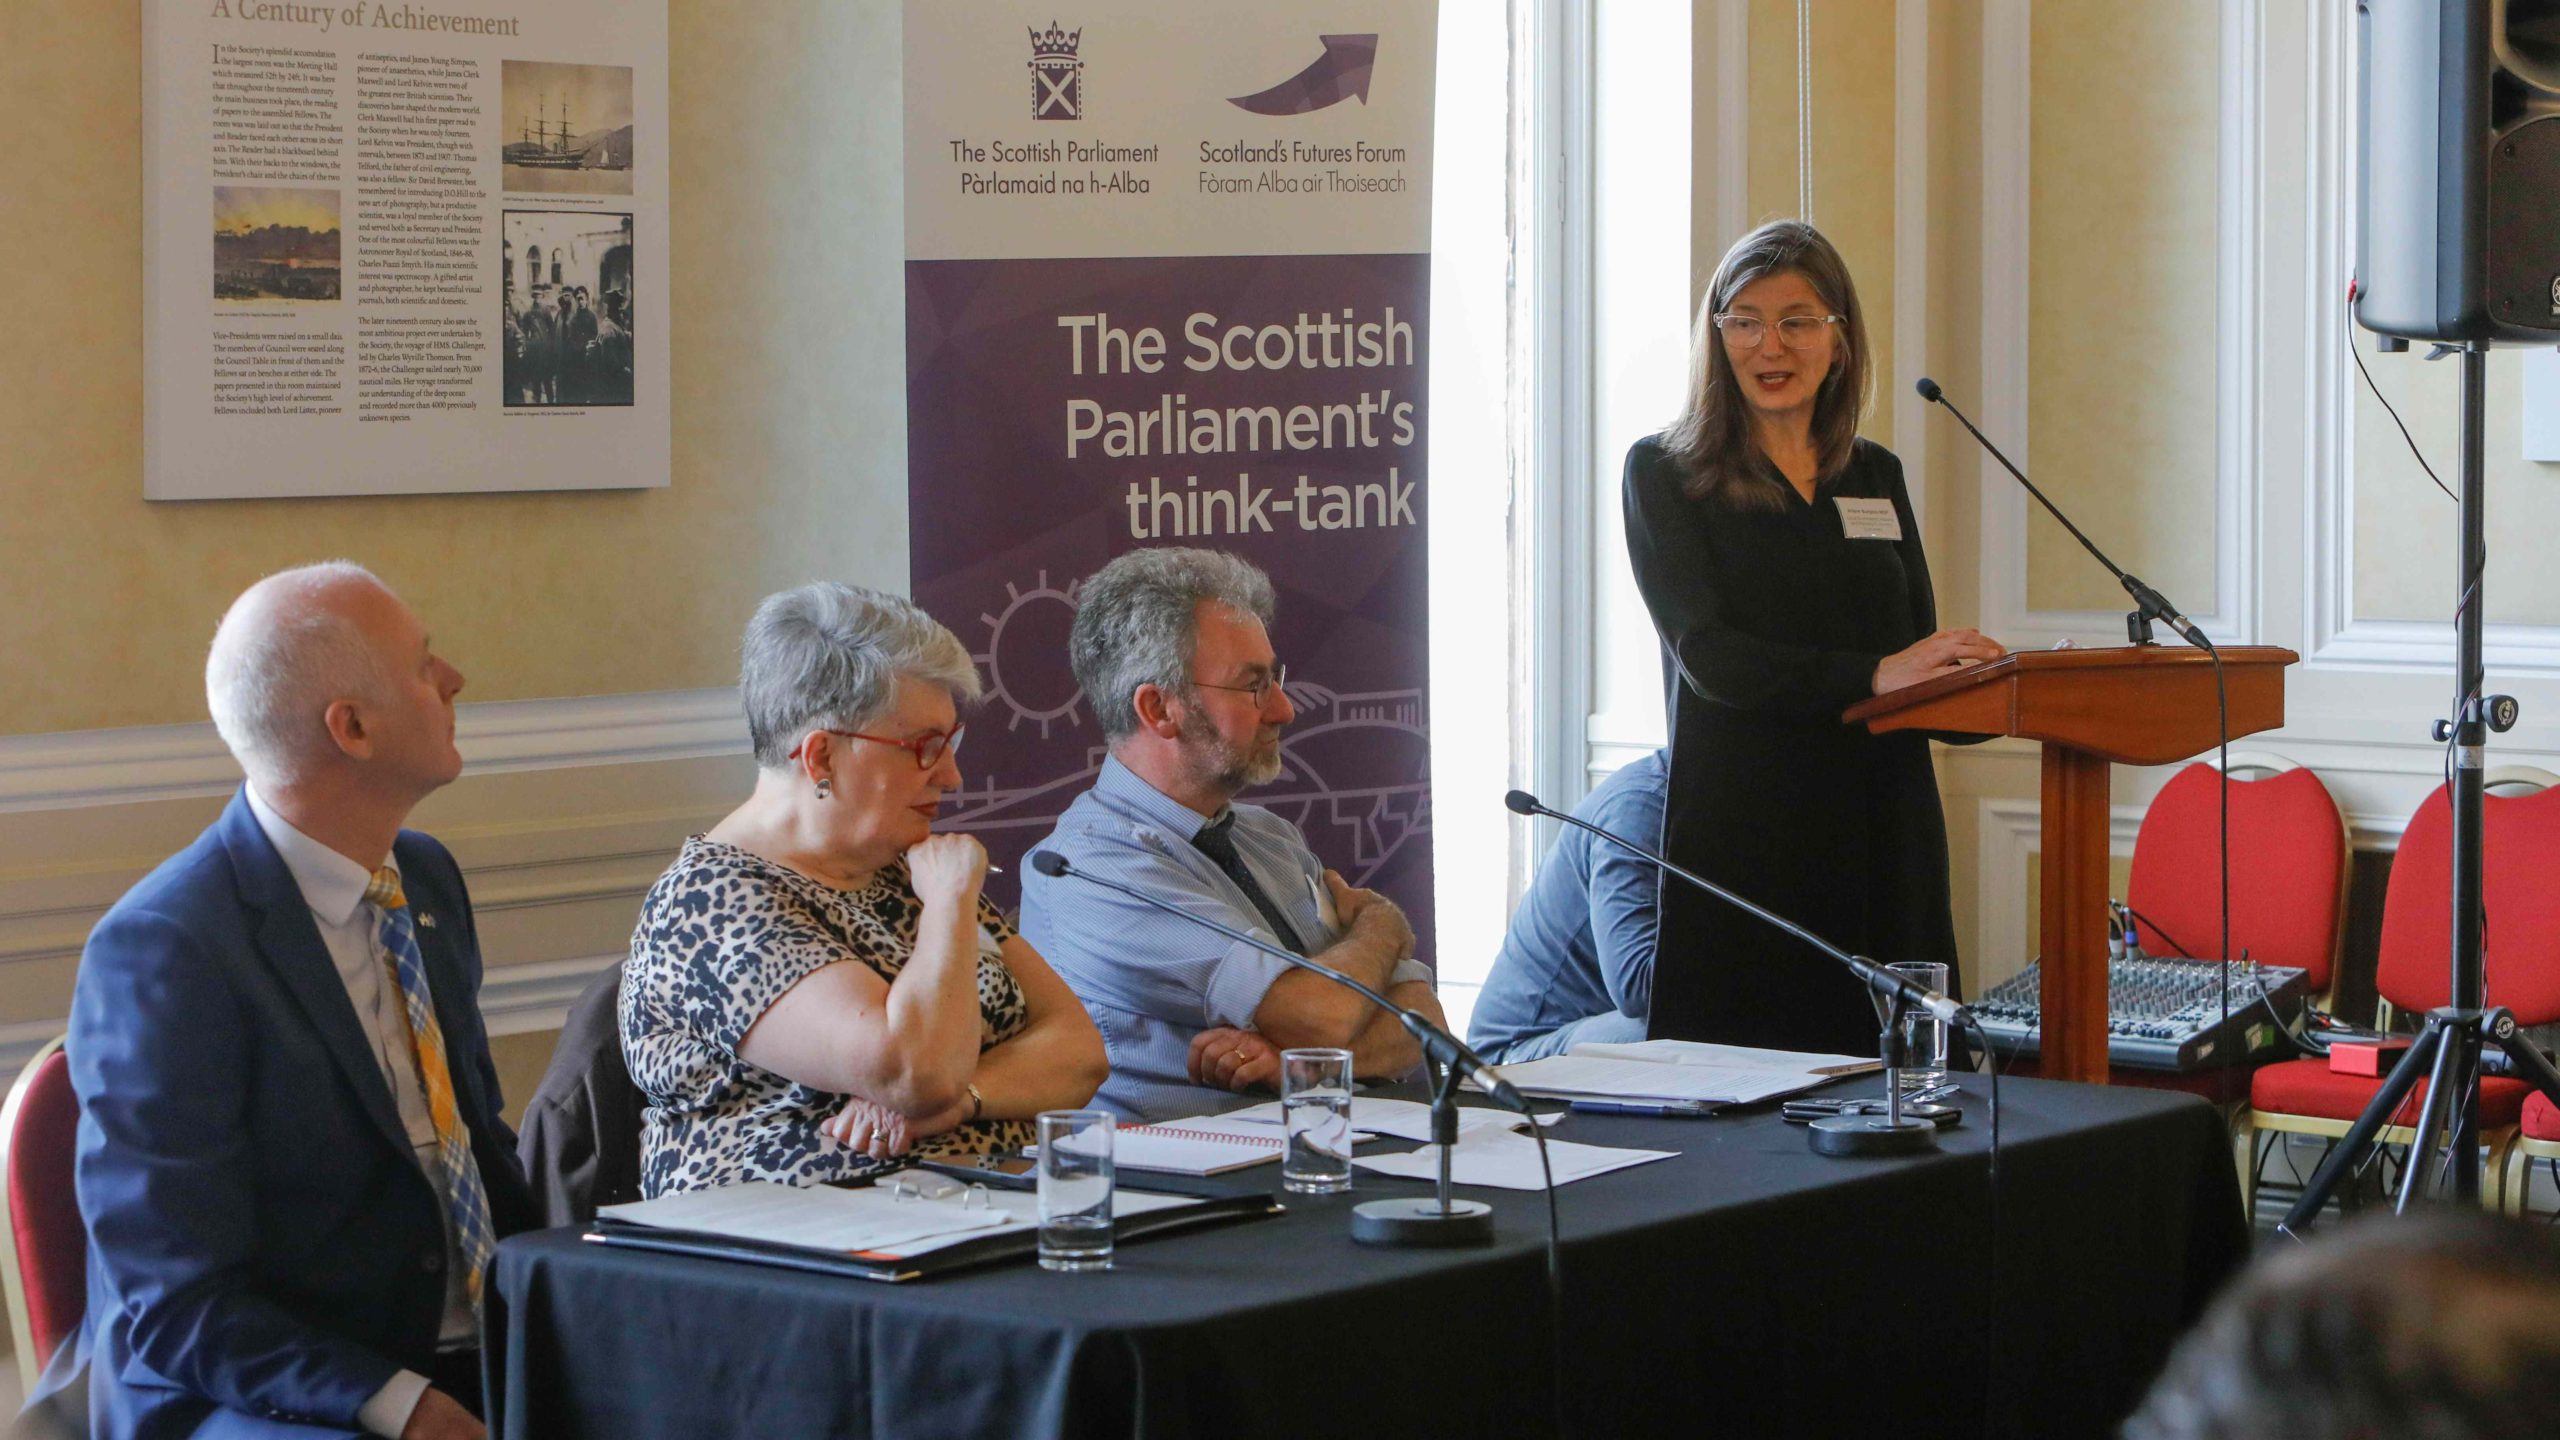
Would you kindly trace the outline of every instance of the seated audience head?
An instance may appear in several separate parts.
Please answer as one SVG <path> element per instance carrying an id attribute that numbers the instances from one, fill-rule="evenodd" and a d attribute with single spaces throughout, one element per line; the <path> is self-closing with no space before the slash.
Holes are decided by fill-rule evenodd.
<path id="1" fill-rule="evenodd" d="M 1119 557 L 1083 583 L 1070 641 L 1072 668 L 1116 757 L 1168 795 L 1212 812 L 1241 790 L 1275 779 L 1281 770 L 1280 730 L 1295 718 L 1267 631 L 1277 611 L 1273 588 L 1263 572 L 1237 556 L 1201 549 L 1165 547 L 1138 550 Z"/>
<path id="2" fill-rule="evenodd" d="M 208 703 L 217 730 L 256 788 L 273 801 L 287 796 L 406 809 L 459 775 L 463 763 L 455 742 L 455 697 L 464 686 L 463 675 L 436 653 L 419 618 L 372 573 L 340 560 L 288 570 L 258 581 L 236 600 L 220 623 L 209 653 L 206 674 Z"/>
<path id="3" fill-rule="evenodd" d="M 2478 1213 L 2446 1211 L 2417 1217 L 2375 1216 L 2271 1257 L 2236 1283 L 2179 1346 L 2160 1380 L 2125 1429 L 2126 1440 L 2353 1440 L 2385 1436 L 2424 1440 L 2481 1440 L 2539 1432 L 2560 1414 L 2560 1246 L 2545 1229 Z"/>
<path id="4" fill-rule="evenodd" d="M 771 596 L 759 605 L 742 641 L 741 692 L 754 751 L 766 782 L 801 812 L 804 824 L 833 850 L 875 869 L 926 838 L 943 793 L 959 787 L 960 705 L 978 699 L 982 686 L 966 647 L 947 628 L 903 598 L 836 582 L 817 582 Z"/>

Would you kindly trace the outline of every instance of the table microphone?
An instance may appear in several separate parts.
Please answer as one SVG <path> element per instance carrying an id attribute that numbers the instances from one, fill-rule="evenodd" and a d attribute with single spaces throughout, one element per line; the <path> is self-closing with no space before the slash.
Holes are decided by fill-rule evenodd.
<path id="1" fill-rule="evenodd" d="M 2119 567 L 1996 447 L 1953 403 L 1945 399 L 1939 383 L 1925 376 L 1915 381 L 1915 391 L 1926 401 L 1944 407 L 1993 458 L 2106 569 L 2115 577 L 2136 603 L 2138 616 L 2161 621 L 2193 645 L 2210 653 L 2216 650 L 2211 640 L 2153 587 Z M 2141 626 L 2132 638 L 2148 640 L 2148 626 Z"/>
<path id="2" fill-rule="evenodd" d="M 1343 972 L 1264 941 L 1250 933 L 1190 912 L 1138 889 L 1071 866 L 1065 857 L 1047 849 L 1030 854 L 1031 869 L 1046 877 L 1070 877 L 1114 891 L 1353 990 L 1397 1018 L 1431 1061 L 1453 1070 L 1479 1087 L 1494 1103 L 1521 1114 L 1531 1114 L 1529 1103 L 1519 1090 L 1453 1034 Z"/>
<path id="3" fill-rule="evenodd" d="M 1546 806 L 1526 791 L 1514 789 L 1506 794 L 1505 805 L 1516 814 L 1548 817 L 1590 833 L 1647 860 L 1660 869 L 1768 923 L 1849 968 L 1874 993 L 1888 999 L 1898 998 L 1951 1025 L 1964 1025 L 1972 1020 L 1969 1010 L 1951 997 L 1927 988 L 1871 960 L 1850 953 L 1810 931 L 1683 868 L 1652 849 L 1581 818 Z"/>

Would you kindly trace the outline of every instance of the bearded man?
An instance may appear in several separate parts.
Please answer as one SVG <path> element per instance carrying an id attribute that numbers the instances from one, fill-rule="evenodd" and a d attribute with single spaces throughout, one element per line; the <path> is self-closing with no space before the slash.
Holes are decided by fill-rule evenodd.
<path id="1" fill-rule="evenodd" d="M 1268 632 L 1277 610 L 1270 580 L 1250 563 L 1221 552 L 1164 546 L 1127 553 L 1084 582 L 1070 641 L 1072 669 L 1107 738 L 1109 754 L 1093 787 L 1075 800 L 1040 846 L 1086 870 L 1352 975 L 1439 1024 L 1445 1022 L 1406 916 L 1385 896 L 1352 886 L 1322 864 L 1290 821 L 1235 797 L 1281 773 L 1280 732 L 1295 716 Z M 1393 1016 L 1331 981 L 1102 887 L 1032 872 L 1024 877 L 1022 932 L 1082 1000 L 1104 1038 L 1112 1069 L 1095 1102 L 1129 1121 L 1169 1120 L 1232 1104 L 1232 1091 L 1276 1085 L 1281 1049 L 1316 1046 L 1348 1048 L 1361 1078 L 1401 1076 L 1419 1064 L 1419 1049 Z"/>

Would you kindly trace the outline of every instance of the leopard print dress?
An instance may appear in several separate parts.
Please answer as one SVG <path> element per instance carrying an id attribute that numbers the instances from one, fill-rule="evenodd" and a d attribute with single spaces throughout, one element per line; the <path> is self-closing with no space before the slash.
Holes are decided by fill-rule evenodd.
<path id="1" fill-rule="evenodd" d="M 892 982 L 913 952 L 921 908 L 903 859 L 885 867 L 861 891 L 840 891 L 732 845 L 695 836 L 645 898 L 624 971 L 618 1018 L 627 1067 L 643 1096 L 643 1194 L 650 1197 L 751 1179 L 805 1185 L 863 1175 L 883 1163 L 823 1135 L 818 1125 L 840 1109 L 847 1097 L 791 1081 L 739 1058 L 738 1044 L 771 1004 L 799 980 L 828 964 L 857 960 Z M 982 1050 L 1017 1035 L 1030 1021 L 1026 998 L 998 950 L 1016 932 L 982 895 L 978 981 Z M 916 1145 L 917 1154 L 965 1154 L 1029 1144 L 1034 1134 L 1028 1121 L 970 1123 Z"/>

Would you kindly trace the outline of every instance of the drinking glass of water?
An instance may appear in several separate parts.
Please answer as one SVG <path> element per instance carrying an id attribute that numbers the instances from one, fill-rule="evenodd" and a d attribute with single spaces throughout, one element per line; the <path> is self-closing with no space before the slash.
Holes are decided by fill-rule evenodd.
<path id="1" fill-rule="evenodd" d="M 1353 1143 L 1350 1117 L 1354 1061 L 1350 1050 L 1335 1048 L 1288 1049 L 1281 1054 L 1282 1100 L 1286 1139 L 1282 1178 L 1286 1191 L 1310 1194 L 1337 1194 L 1352 1188 L 1351 1158 Z"/>
<path id="2" fill-rule="evenodd" d="M 1071 1272 L 1110 1269 L 1113 1255 L 1114 1116 L 1102 1110 L 1044 1111 L 1037 1116 L 1037 1193 L 1040 1222 L 1038 1261 L 1043 1269 Z"/>
<path id="3" fill-rule="evenodd" d="M 1949 1049 L 1949 1028 L 1945 1021 L 1916 1006 L 1906 1005 L 1903 1018 L 1904 1065 L 1900 1072 L 1901 1087 L 1906 1093 L 1935 1086 L 1946 1079 Z M 1949 981 L 1948 965 L 1937 962 L 1896 962 L 1887 968 L 1930 991 L 1944 993 Z"/>

